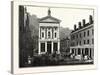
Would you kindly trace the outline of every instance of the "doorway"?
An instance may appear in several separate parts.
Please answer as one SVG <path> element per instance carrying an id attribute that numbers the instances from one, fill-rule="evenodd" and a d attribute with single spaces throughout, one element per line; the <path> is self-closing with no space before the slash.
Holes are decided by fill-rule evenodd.
<path id="1" fill-rule="evenodd" d="M 47 44 L 47 51 L 50 55 L 51 53 L 51 48 L 52 50 L 51 46 L 52 47 L 51 45 L 51 41 L 48 41 Z"/>

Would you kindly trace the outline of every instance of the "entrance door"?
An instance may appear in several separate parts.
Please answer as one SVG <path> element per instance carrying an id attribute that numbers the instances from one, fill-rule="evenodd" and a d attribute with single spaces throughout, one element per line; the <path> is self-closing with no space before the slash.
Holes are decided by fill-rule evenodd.
<path id="1" fill-rule="evenodd" d="M 51 49 L 52 46 L 51 45 L 51 41 L 50 41 L 48 42 L 47 43 L 47 51 L 50 55 L 51 51 L 52 47 Z"/>

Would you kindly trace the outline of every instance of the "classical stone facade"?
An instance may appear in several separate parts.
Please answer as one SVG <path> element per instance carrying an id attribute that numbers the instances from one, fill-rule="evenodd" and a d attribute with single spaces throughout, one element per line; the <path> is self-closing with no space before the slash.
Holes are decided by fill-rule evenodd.
<path id="1" fill-rule="evenodd" d="M 93 59 L 93 56 L 94 52 L 93 54 L 94 50 L 94 27 L 93 18 L 90 14 L 89 18 L 89 22 L 87 23 L 86 23 L 84 18 L 82 23 L 80 22 L 79 21 L 79 25 L 78 29 L 75 24 L 74 26 L 74 29 L 71 33 L 71 42 L 70 53 L 74 54 L 75 55 L 81 55 L 85 56 L 86 54 L 89 58 Z"/>
<path id="2" fill-rule="evenodd" d="M 60 20 L 51 16 L 51 11 L 49 8 L 48 13 L 48 15 L 47 16 L 40 19 L 39 20 L 39 41 L 38 39 L 39 45 L 38 54 L 42 54 L 49 53 L 50 54 L 56 52 L 59 54 L 60 52 L 60 43 L 59 34 Z"/>

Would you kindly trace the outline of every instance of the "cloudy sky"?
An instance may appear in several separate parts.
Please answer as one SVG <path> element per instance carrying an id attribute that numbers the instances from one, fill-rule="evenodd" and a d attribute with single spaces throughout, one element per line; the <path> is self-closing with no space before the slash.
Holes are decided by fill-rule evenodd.
<path id="1" fill-rule="evenodd" d="M 50 8 L 51 12 L 51 16 L 52 16 L 61 20 L 61 22 L 60 26 L 65 27 L 69 27 L 67 28 L 73 29 L 74 24 L 78 24 L 79 21 L 82 21 L 82 19 L 86 19 L 86 22 L 90 21 L 89 20 L 89 15 L 93 15 L 93 10 L 91 9 L 83 9 L 69 8 Z M 48 7 L 39 7 L 27 6 L 27 13 L 28 11 L 31 15 L 35 15 L 39 18 L 40 18 L 44 17 L 48 15 Z M 78 28 L 78 25 L 77 26 Z"/>

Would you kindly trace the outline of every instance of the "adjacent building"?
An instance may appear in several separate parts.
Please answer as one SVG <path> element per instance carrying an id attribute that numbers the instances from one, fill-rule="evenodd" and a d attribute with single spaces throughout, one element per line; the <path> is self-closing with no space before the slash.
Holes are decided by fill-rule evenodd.
<path id="1" fill-rule="evenodd" d="M 52 10 L 48 9 L 48 15 L 47 16 L 40 19 L 39 20 L 39 38 L 38 43 L 39 41 L 38 45 L 39 44 L 38 54 L 42 54 L 49 53 L 50 54 L 56 52 L 59 54 L 60 52 L 60 46 L 59 31 L 60 23 L 61 21 L 60 20 L 56 18 L 51 16 L 51 11 Z"/>
<path id="2" fill-rule="evenodd" d="M 67 37 L 61 40 L 60 41 L 60 48 L 61 52 L 69 53 L 70 51 L 70 41 L 69 37 Z"/>
<path id="3" fill-rule="evenodd" d="M 80 21 L 78 24 L 78 29 L 75 24 L 74 26 L 74 30 L 70 33 L 72 34 L 70 34 L 71 38 L 70 53 L 74 54 L 75 55 L 80 55 L 85 56 L 85 55 L 89 56 L 89 58 L 93 59 L 94 45 L 94 23 L 93 18 L 90 14 L 89 18 L 89 22 L 87 24 L 84 18 L 81 23 Z"/>

